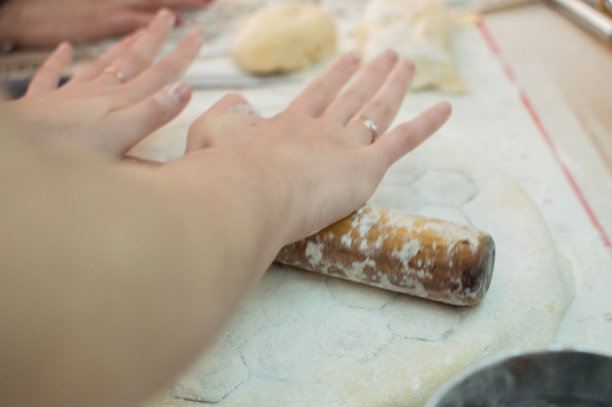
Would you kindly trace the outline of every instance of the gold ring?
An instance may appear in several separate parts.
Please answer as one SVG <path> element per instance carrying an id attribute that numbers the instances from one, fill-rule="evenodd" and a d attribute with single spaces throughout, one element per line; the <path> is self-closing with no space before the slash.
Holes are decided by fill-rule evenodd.
<path id="1" fill-rule="evenodd" d="M 120 70 L 113 66 L 109 65 L 104 68 L 103 73 L 104 74 L 109 74 L 115 77 L 122 83 L 126 82 L 125 75 Z"/>
<path id="2" fill-rule="evenodd" d="M 370 130 L 372 137 L 370 143 L 373 143 L 378 136 L 378 126 L 371 120 L 364 116 L 360 115 L 354 117 L 355 120 L 359 120 L 360 121 Z"/>

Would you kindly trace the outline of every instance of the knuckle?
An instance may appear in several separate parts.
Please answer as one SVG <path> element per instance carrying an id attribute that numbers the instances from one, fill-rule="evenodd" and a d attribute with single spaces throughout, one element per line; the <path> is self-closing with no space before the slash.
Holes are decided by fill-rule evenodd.
<path id="1" fill-rule="evenodd" d="M 209 127 L 208 112 L 206 112 L 193 122 L 190 127 L 188 132 L 189 136 L 193 136 L 194 137 L 199 134 L 207 134 Z"/>

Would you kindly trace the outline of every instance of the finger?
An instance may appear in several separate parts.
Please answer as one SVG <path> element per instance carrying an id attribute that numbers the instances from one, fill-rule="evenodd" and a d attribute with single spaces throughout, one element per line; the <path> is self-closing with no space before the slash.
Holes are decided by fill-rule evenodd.
<path id="1" fill-rule="evenodd" d="M 444 124 L 451 112 L 451 105 L 447 102 L 441 102 L 430 108 L 411 121 L 399 125 L 383 137 L 378 138 L 372 147 L 379 149 L 383 157 L 389 165 L 396 161 L 417 146 Z"/>
<path id="2" fill-rule="evenodd" d="M 203 34 L 197 29 L 191 32 L 172 53 L 154 66 L 145 71 L 131 81 L 125 86 L 121 88 L 120 92 L 124 97 L 125 103 L 132 104 L 145 98 L 169 83 L 173 83 L 179 80 L 196 57 L 203 42 Z"/>
<path id="3" fill-rule="evenodd" d="M 366 65 L 355 77 L 348 86 L 348 87 L 337 99 L 332 102 L 327 110 L 326 115 L 328 114 L 343 125 L 347 123 L 363 105 L 371 99 L 383 83 L 397 62 L 397 54 L 391 50 L 386 50 Z"/>
<path id="4" fill-rule="evenodd" d="M 89 64 L 72 77 L 71 84 L 80 83 L 88 81 L 96 77 L 102 73 L 105 67 L 109 65 L 113 61 L 121 56 L 130 49 L 139 37 L 143 34 L 144 30 L 139 30 L 127 36 L 107 50 L 95 60 Z"/>
<path id="5" fill-rule="evenodd" d="M 60 78 L 64 70 L 72 58 L 72 46 L 66 42 L 62 42 L 51 54 L 43 64 L 34 76 L 27 90 L 26 95 L 40 94 L 57 88 L 59 83 Z"/>
<path id="6" fill-rule="evenodd" d="M 350 52 L 339 57 L 291 103 L 288 110 L 301 110 L 312 116 L 316 117 L 322 114 L 338 93 L 358 68 L 360 61 L 360 55 L 354 52 Z"/>
<path id="7" fill-rule="evenodd" d="M 117 72 L 121 72 L 123 77 L 126 81 L 136 76 L 145 69 L 150 67 L 164 42 L 174 26 L 175 21 L 175 17 L 173 13 L 166 9 L 161 9 L 146 30 L 135 42 L 129 50 L 110 64 Z M 112 84 L 116 84 L 123 81 L 114 75 L 100 75 L 98 79 L 101 83 Z"/>
<path id="8" fill-rule="evenodd" d="M 180 82 L 167 86 L 148 98 L 129 108 L 116 111 L 110 115 L 107 122 L 109 129 L 115 129 L 116 138 L 107 142 L 101 149 L 115 155 L 124 153 L 145 137 L 178 115 L 188 103 L 191 97 L 191 88 L 185 82 Z"/>
<path id="9" fill-rule="evenodd" d="M 408 59 L 404 59 L 398 63 L 383 85 L 372 100 L 368 103 L 357 113 L 357 117 L 371 120 L 377 127 L 376 133 L 380 135 L 384 134 L 396 115 L 399 108 L 409 87 L 414 71 L 414 64 Z M 363 119 L 349 121 L 346 127 L 354 134 L 356 138 L 364 143 L 368 144 L 373 141 L 372 134 L 372 130 L 365 125 Z"/>

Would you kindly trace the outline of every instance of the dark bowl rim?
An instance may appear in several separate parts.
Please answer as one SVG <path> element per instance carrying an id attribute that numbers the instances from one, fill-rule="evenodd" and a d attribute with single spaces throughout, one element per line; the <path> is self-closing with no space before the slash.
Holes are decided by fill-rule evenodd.
<path id="1" fill-rule="evenodd" d="M 446 394 L 465 379 L 480 371 L 503 362 L 520 357 L 545 355 L 564 353 L 587 354 L 603 357 L 612 360 L 612 349 L 606 349 L 589 345 L 559 345 L 555 344 L 544 347 L 532 349 L 515 349 L 494 354 L 483 359 L 472 366 L 457 373 L 437 390 L 423 407 L 437 407 Z"/>

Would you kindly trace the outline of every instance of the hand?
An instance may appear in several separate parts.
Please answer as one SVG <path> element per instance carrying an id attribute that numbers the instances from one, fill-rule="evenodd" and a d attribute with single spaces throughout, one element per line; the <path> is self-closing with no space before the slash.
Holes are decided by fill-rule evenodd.
<path id="1" fill-rule="evenodd" d="M 77 145 L 110 156 L 119 157 L 144 137 L 176 116 L 185 107 L 191 96 L 191 90 L 186 83 L 175 83 L 182 75 L 197 54 L 202 41 L 202 34 L 195 30 L 166 58 L 152 66 L 155 57 L 172 28 L 175 15 L 165 9 L 160 11 L 149 27 L 127 37 L 79 72 L 68 82 L 58 89 L 57 84 L 62 71 L 70 60 L 72 51 L 68 43 L 61 44 L 43 65 L 32 81 L 25 96 L 8 104 L 31 125 L 41 138 L 52 142 Z"/>
<path id="2" fill-rule="evenodd" d="M 187 156 L 222 150 L 232 150 L 252 164 L 254 183 L 262 171 L 276 181 L 260 187 L 272 189 L 271 194 L 289 202 L 288 212 L 278 215 L 284 218 L 282 225 L 288 232 L 286 243 L 308 236 L 354 211 L 369 198 L 390 165 L 419 144 L 440 127 L 448 119 L 451 109 L 447 102 L 440 103 L 425 111 L 416 118 L 387 131 L 401 104 L 414 73 L 414 66 L 410 60 L 399 60 L 393 51 L 385 51 L 359 71 L 344 91 L 340 91 L 358 69 L 358 58 L 353 54 L 344 55 L 336 61 L 297 98 L 286 110 L 274 117 L 267 119 L 249 113 L 250 108 L 245 99 L 238 95 L 229 95 L 222 99 L 192 124 L 188 135 Z M 378 138 L 374 132 L 359 117 L 367 118 L 378 126 Z"/>
<path id="3" fill-rule="evenodd" d="M 213 0 L 10 0 L 0 8 L 0 40 L 10 40 L 21 46 L 44 46 L 55 45 L 62 41 L 80 42 L 97 40 L 129 33 L 146 26 L 151 22 L 159 8 L 166 7 L 177 9 L 202 7 L 208 4 Z"/>

